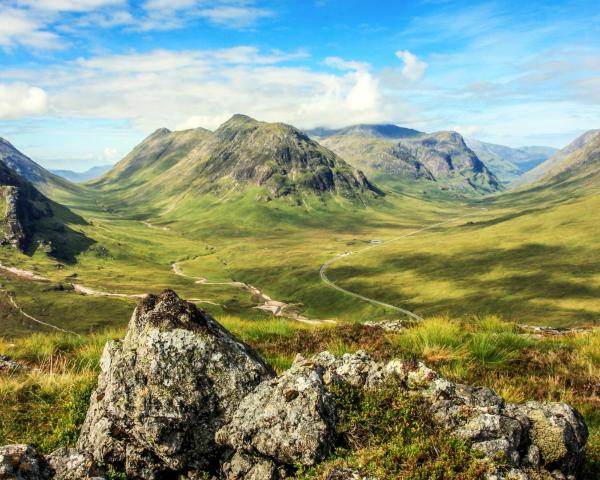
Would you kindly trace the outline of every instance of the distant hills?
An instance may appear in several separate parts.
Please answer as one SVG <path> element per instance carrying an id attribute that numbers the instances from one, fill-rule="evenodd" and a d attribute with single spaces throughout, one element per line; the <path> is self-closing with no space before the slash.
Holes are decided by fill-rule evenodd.
<path id="1" fill-rule="evenodd" d="M 70 170 L 50 170 L 51 173 L 58 176 L 75 183 L 79 183 L 91 180 L 102 175 L 110 170 L 113 166 L 111 163 L 106 165 L 101 165 L 92 167 L 87 170 L 82 172 L 78 172 Z"/>
<path id="2" fill-rule="evenodd" d="M 501 183 L 496 177 L 466 144 L 462 136 L 455 132 L 449 131 L 426 133 L 393 125 L 356 125 L 336 130 L 320 129 L 311 130 L 307 133 L 359 169 L 364 170 L 367 174 L 384 175 L 388 178 L 420 180 L 427 182 L 433 182 L 441 188 L 459 191 L 466 193 L 492 193 L 502 189 Z"/>
<path id="3" fill-rule="evenodd" d="M 317 195 L 323 198 L 337 196 L 353 201 L 367 201 L 382 194 L 362 173 L 355 169 L 334 153 L 320 145 L 298 129 L 286 124 L 261 122 L 244 115 L 235 115 L 213 132 L 203 129 L 197 129 L 175 132 L 161 128 L 148 137 L 110 171 L 89 185 L 109 193 L 116 191 L 122 192 L 125 200 L 133 203 L 150 199 L 170 203 L 189 195 L 211 194 L 218 197 L 251 189 L 256 190 L 256 200 L 269 201 L 283 197 L 301 203 L 303 195 Z"/>
<path id="4" fill-rule="evenodd" d="M 562 149 L 556 152 L 555 154 L 532 170 L 526 173 L 514 182 L 514 186 L 520 186 L 541 181 L 548 181 L 560 174 L 575 174 L 581 169 L 591 165 L 595 164 L 594 146 L 597 141 L 600 133 L 600 129 L 594 129 L 586 132 Z"/>
<path id="5" fill-rule="evenodd" d="M 496 144 L 488 143 L 473 139 L 466 139 L 467 144 L 496 176 L 499 179 L 506 184 L 514 181 L 526 172 L 534 168 L 542 163 L 556 153 L 559 150 L 551 147 L 537 146 L 529 146 L 517 148 L 513 148 Z"/>

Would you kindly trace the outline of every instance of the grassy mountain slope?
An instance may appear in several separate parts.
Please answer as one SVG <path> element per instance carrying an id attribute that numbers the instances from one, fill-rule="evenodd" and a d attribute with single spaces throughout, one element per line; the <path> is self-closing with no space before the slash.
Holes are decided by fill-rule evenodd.
<path id="1" fill-rule="evenodd" d="M 139 145 L 107 174 L 88 185 L 99 190 L 109 198 L 116 195 L 130 205 L 148 206 L 148 199 L 158 209 L 174 210 L 183 199 L 197 199 L 205 194 L 218 198 L 250 188 L 257 189 L 256 201 L 268 201 L 284 197 L 300 205 L 306 195 L 330 195 L 360 202 L 379 196 L 378 190 L 372 186 L 362 173 L 355 170 L 330 151 L 311 140 L 300 131 L 289 125 L 260 122 L 243 115 L 236 115 L 212 133 L 201 129 L 182 132 L 157 131 Z"/>
<path id="2" fill-rule="evenodd" d="M 497 179 L 466 145 L 462 137 L 454 132 L 437 132 L 429 134 L 390 125 L 360 125 L 337 130 L 326 131 L 322 129 L 313 131 L 321 143 L 334 151 L 353 165 L 364 170 L 380 182 L 391 182 L 419 180 L 427 188 L 448 189 L 465 193 L 488 193 L 500 190 L 501 186 Z"/>
<path id="3" fill-rule="evenodd" d="M 580 136 L 564 148 L 560 150 L 547 160 L 518 179 L 512 184 L 515 186 L 521 186 L 534 183 L 544 177 L 550 172 L 557 167 L 568 157 L 572 154 L 584 148 L 590 141 L 596 137 L 600 130 L 590 130 Z"/>
<path id="4" fill-rule="evenodd" d="M 467 144 L 485 164 L 503 183 L 507 184 L 515 180 L 524 173 L 534 168 L 552 156 L 557 150 L 550 147 L 538 147 L 534 146 L 530 147 L 515 148 L 483 142 L 473 139 L 466 139 Z"/>
<path id="5" fill-rule="evenodd" d="M 78 191 L 77 187 L 69 181 L 54 174 L 45 169 L 14 147 L 11 143 L 0 137 L 0 162 L 2 162 L 24 179 L 33 184 L 40 191 L 51 198 L 64 192 L 69 192 L 74 193 Z"/>

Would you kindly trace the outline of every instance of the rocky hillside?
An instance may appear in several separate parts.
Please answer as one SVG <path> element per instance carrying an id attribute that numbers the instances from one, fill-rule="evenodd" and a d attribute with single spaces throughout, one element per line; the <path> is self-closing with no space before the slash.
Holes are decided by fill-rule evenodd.
<path id="1" fill-rule="evenodd" d="M 72 230 L 67 223 L 84 224 L 84 220 L 63 206 L 50 200 L 42 194 L 28 181 L 0 161 L 0 245 L 7 245 L 25 251 L 30 251 L 40 247 L 47 253 L 62 260 L 71 260 L 74 253 L 79 251 L 89 245 L 90 241 L 83 235 Z"/>
<path id="2" fill-rule="evenodd" d="M 138 304 L 123 340 L 109 342 L 104 349 L 97 388 L 91 395 L 89 408 L 75 449 L 60 449 L 45 457 L 26 444 L 0 447 L 0 474 L 5 478 L 72 480 L 98 478 L 159 479 L 281 480 L 295 478 L 322 480 L 351 480 L 374 478 L 354 464 L 354 447 L 358 440 L 379 434 L 393 422 L 396 433 L 412 425 L 416 434 L 437 436 L 447 450 L 430 449 L 437 458 L 436 479 L 446 466 L 452 464 L 452 478 L 527 479 L 575 479 L 583 459 L 588 433 L 581 415 L 567 404 L 531 402 L 511 405 L 488 388 L 457 384 L 445 379 L 421 363 L 397 359 L 382 364 L 362 351 L 337 357 L 326 351 L 311 358 L 297 357 L 291 368 L 278 376 L 260 356 L 196 306 L 180 299 L 169 289 L 158 296 L 150 296 Z M 400 455 L 416 450 L 425 459 L 427 438 L 412 437 L 413 444 L 384 446 Z M 377 398 L 386 400 L 373 411 L 356 408 Z M 422 476 L 418 461 L 411 471 L 418 478 L 434 478 Z M 361 426 L 368 423 L 374 431 L 361 431 Z"/>
<path id="3" fill-rule="evenodd" d="M 587 156 L 586 149 L 589 145 L 593 151 L 593 144 L 597 143 L 600 130 L 597 129 L 588 131 L 577 138 L 564 148 L 560 150 L 543 163 L 525 174 L 513 183 L 517 186 L 534 183 L 543 179 L 547 180 L 559 173 L 564 171 L 571 170 L 574 172 L 578 169 L 577 165 L 584 163 L 583 157 Z"/>
<path id="4" fill-rule="evenodd" d="M 50 196 L 56 190 L 60 190 L 73 191 L 76 187 L 67 180 L 52 173 L 45 169 L 21 152 L 5 139 L 0 138 L 0 161 L 11 169 L 22 178 L 35 185 L 37 189 Z"/>
<path id="5" fill-rule="evenodd" d="M 243 115 L 236 115 L 212 132 L 202 129 L 174 132 L 164 129 L 156 131 L 139 145 L 107 174 L 90 185 L 108 192 L 124 192 L 123 197 L 133 203 L 154 198 L 158 200 L 169 198 L 173 203 L 178 198 L 208 194 L 222 196 L 232 191 L 242 192 L 249 188 L 258 189 L 257 199 L 271 200 L 283 197 L 301 198 L 305 194 L 323 196 L 332 195 L 361 200 L 380 195 L 361 172 L 354 169 L 332 152 L 309 138 L 296 128 L 285 124 L 260 122 Z"/>
<path id="6" fill-rule="evenodd" d="M 485 164 L 499 180 L 506 184 L 515 180 L 526 172 L 541 164 L 557 152 L 557 149 L 550 147 L 533 146 L 529 147 L 513 148 L 505 146 L 483 142 L 473 139 L 466 139 L 467 144 Z"/>
<path id="7" fill-rule="evenodd" d="M 422 180 L 435 183 L 439 188 L 471 193 L 486 193 L 498 191 L 503 187 L 494 175 L 465 143 L 463 138 L 457 132 L 437 132 L 429 134 L 391 125 L 359 125 L 338 130 L 326 130 L 320 129 L 309 132 L 325 146 L 331 149 L 356 167 L 362 169 L 369 174 L 382 174 L 392 178 L 404 180 Z"/>

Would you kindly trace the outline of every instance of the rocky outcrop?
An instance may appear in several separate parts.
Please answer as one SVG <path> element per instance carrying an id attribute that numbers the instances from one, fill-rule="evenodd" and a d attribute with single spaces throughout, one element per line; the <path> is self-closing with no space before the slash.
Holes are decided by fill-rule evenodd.
<path id="1" fill-rule="evenodd" d="M 264 382 L 252 393 L 243 400 L 230 422 L 216 433 L 217 442 L 248 453 L 255 453 L 287 465 L 301 464 L 311 466 L 323 459 L 331 447 L 335 434 L 335 404 L 333 396 L 325 390 L 321 369 L 308 365 L 300 365 L 292 368 L 276 379 Z"/>
<path id="2" fill-rule="evenodd" d="M 0 197 L 4 202 L 5 206 L 5 210 L 0 212 L 0 244 L 7 244 L 15 248 L 22 247 L 26 239 L 26 231 L 21 219 L 19 204 L 19 189 L 14 186 L 5 185 L 0 187 Z"/>
<path id="3" fill-rule="evenodd" d="M 308 360 L 298 357 L 294 365 L 309 364 L 319 366 L 324 370 L 323 377 L 326 384 L 347 383 L 357 387 L 374 388 L 394 378 L 410 392 L 421 397 L 429 406 L 435 422 L 456 436 L 470 442 L 474 448 L 493 460 L 507 461 L 512 467 L 510 476 L 497 478 L 533 479 L 540 478 L 574 479 L 582 463 L 588 432 L 582 417 L 578 412 L 567 404 L 544 402 L 529 402 L 525 404 L 506 404 L 502 398 L 489 388 L 456 384 L 440 377 L 422 363 L 393 360 L 385 364 L 376 362 L 363 351 L 337 358 L 327 351 Z"/>
<path id="4" fill-rule="evenodd" d="M 101 374 L 78 443 L 79 448 L 89 451 L 97 462 L 114 464 L 124 469 L 131 478 L 155 479 L 165 475 L 206 469 L 217 462 L 220 451 L 214 440 L 215 431 L 230 421 L 239 403 L 263 381 L 274 376 L 273 370 L 248 347 L 220 326 L 214 319 L 191 304 L 180 300 L 173 291 L 165 291 L 159 296 L 151 296 L 142 301 L 135 311 L 123 341 L 108 342 L 101 360 Z"/>
<path id="5" fill-rule="evenodd" d="M 449 434 L 464 440 L 489 459 L 488 480 L 575 479 L 581 465 L 588 433 L 581 415 L 567 404 L 538 402 L 510 404 L 489 388 L 457 384 L 446 380 L 420 362 L 396 359 L 383 364 L 362 351 L 337 357 L 326 351 L 307 359 L 298 355 L 291 368 L 277 378 L 271 368 L 253 351 L 196 306 L 180 299 L 169 289 L 158 296 L 149 296 L 136 307 L 124 340 L 108 342 L 101 360 L 101 372 L 76 449 L 60 449 L 44 458 L 28 445 L 14 445 L 0 448 L 0 477 L 33 480 L 89 480 L 102 473 L 98 466 L 125 473 L 129 479 L 168 479 L 281 480 L 291 477 L 298 466 L 310 468 L 322 461 L 337 446 L 335 393 L 344 384 L 360 389 L 397 388 L 398 394 L 414 396 L 425 406 L 436 425 Z M 362 472 L 340 468 L 329 471 L 329 480 L 364 480 Z"/>

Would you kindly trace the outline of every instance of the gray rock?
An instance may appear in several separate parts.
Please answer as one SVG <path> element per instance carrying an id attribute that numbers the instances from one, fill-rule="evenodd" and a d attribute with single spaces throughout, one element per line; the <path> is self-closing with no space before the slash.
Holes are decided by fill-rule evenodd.
<path id="1" fill-rule="evenodd" d="M 18 444 L 14 445 L 8 445 L 0 447 L 0 480 L 48 480 L 52 478 L 52 473 L 45 459 L 32 447 L 28 445 Z"/>
<path id="2" fill-rule="evenodd" d="M 531 446 L 537 447 L 540 464 L 544 467 L 563 474 L 568 478 L 577 474 L 581 465 L 588 436 L 588 431 L 582 416 L 569 405 L 562 403 L 538 402 L 528 402 L 522 405 L 514 405 L 507 407 L 507 413 L 513 415 L 523 423 L 523 417 L 527 418 L 527 440 L 530 444 L 529 453 L 534 456 L 536 455 Z"/>
<path id="3" fill-rule="evenodd" d="M 250 455 L 242 452 L 236 452 L 229 460 L 223 464 L 222 472 L 225 480 L 279 480 L 285 478 L 285 472 L 271 460 L 263 457 Z"/>
<path id="4" fill-rule="evenodd" d="M 229 446 L 235 449 L 266 456 L 284 464 L 300 464 L 310 466 L 322 460 L 332 445 L 335 433 L 335 406 L 333 396 L 326 391 L 323 381 L 321 369 L 315 366 L 296 365 L 276 379 L 264 382 L 242 401 L 231 422 L 217 432 L 216 439 L 219 444 Z"/>
<path id="5" fill-rule="evenodd" d="M 89 453 L 80 450 L 68 448 L 61 448 L 56 450 L 46 457 L 46 459 L 53 473 L 53 480 L 89 480 L 103 477 L 104 473 L 95 463 L 92 457 Z"/>
<path id="6" fill-rule="evenodd" d="M 165 475 L 185 474 L 189 471 L 199 471 L 216 464 L 220 451 L 214 441 L 215 432 L 230 420 L 239 403 L 263 380 L 273 377 L 274 371 L 254 352 L 219 325 L 214 319 L 191 303 L 180 300 L 173 291 L 168 290 L 157 296 L 149 296 L 138 305 L 130 322 L 125 339 L 108 343 L 101 358 L 101 372 L 78 443 L 78 448 L 89 451 L 96 462 L 110 464 L 123 468 L 131 478 L 155 479 Z"/>

